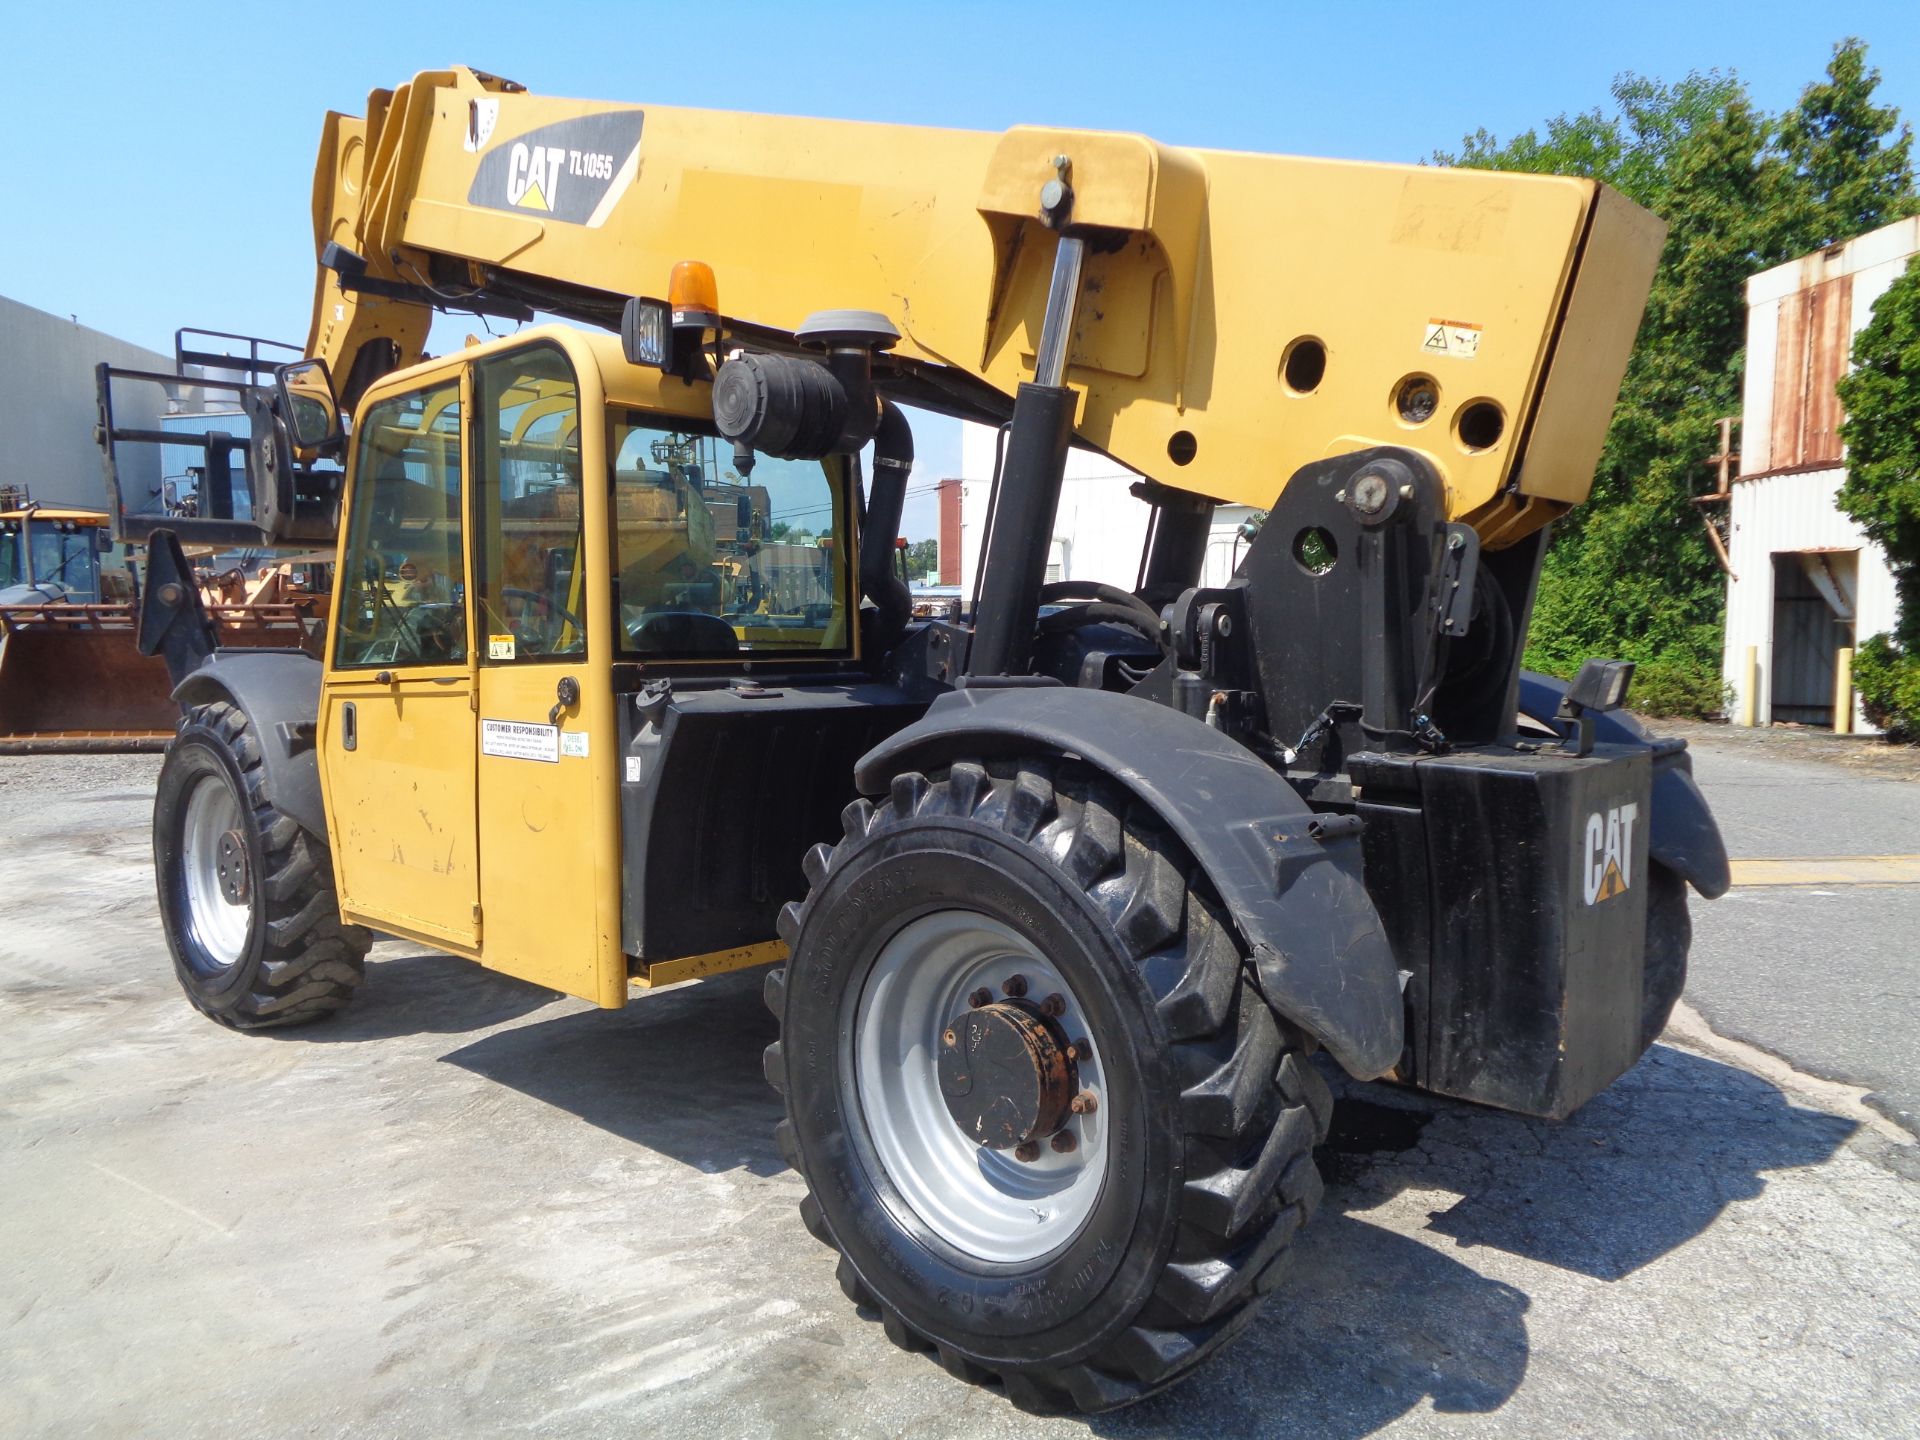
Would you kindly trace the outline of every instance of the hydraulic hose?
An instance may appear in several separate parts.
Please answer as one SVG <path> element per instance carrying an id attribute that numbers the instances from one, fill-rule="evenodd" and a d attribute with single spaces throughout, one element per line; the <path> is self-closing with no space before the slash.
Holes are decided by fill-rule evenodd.
<path id="1" fill-rule="evenodd" d="M 1057 633 L 1095 624 L 1113 624 L 1134 630 L 1164 652 L 1170 644 L 1162 632 L 1161 622 L 1138 607 L 1097 601 L 1073 606 L 1042 617 L 1036 626 L 1041 634 Z"/>
<path id="2" fill-rule="evenodd" d="M 1116 586 L 1088 579 L 1071 579 L 1044 584 L 1038 594 L 1041 605 L 1062 604 L 1073 600 L 1090 599 L 1135 610 L 1158 629 L 1160 616 L 1152 606 L 1131 592 Z"/>
<path id="3" fill-rule="evenodd" d="M 882 648 L 890 647 L 903 634 L 912 614 L 911 593 L 892 567 L 905 495 L 914 457 L 913 436 L 904 412 L 883 397 L 880 402 L 880 418 L 873 437 L 873 473 L 860 540 L 860 577 L 862 594 L 878 611 L 876 638 Z"/>

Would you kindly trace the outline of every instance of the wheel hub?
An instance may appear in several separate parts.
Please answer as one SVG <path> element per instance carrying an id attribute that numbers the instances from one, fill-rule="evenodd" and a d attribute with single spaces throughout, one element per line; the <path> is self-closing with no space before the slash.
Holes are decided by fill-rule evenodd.
<path id="1" fill-rule="evenodd" d="M 1059 1131 L 1069 1119 L 1077 1085 L 1075 1066 L 1064 1037 L 1039 1008 L 1019 1001 L 1004 1001 L 965 1011 L 943 1030 L 936 1065 L 941 1093 L 952 1120 L 973 1143 L 994 1150 L 1013 1149 Z"/>
<path id="2" fill-rule="evenodd" d="M 248 904 L 250 889 L 247 850 L 244 837 L 238 829 L 229 829 L 220 836 L 216 852 L 216 876 L 221 893 L 230 905 Z"/>

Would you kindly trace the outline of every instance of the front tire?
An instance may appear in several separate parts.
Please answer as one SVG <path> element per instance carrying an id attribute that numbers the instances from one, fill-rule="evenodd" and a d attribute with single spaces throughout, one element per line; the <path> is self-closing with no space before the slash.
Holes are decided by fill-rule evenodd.
<path id="1" fill-rule="evenodd" d="M 261 748 L 242 710 L 224 701 L 189 709 L 167 753 L 156 790 L 154 844 L 161 916 L 177 978 L 193 1006 L 222 1025 L 247 1030 L 304 1024 L 345 1007 L 362 978 L 371 934 L 340 919 L 328 851 L 322 842 L 268 802 Z"/>
<path id="2" fill-rule="evenodd" d="M 1132 1402 L 1177 1380 L 1246 1325 L 1285 1267 L 1292 1239 L 1322 1193 L 1311 1150 L 1325 1132 L 1332 1102 L 1297 1033 L 1274 1018 L 1247 983 L 1241 948 L 1175 837 L 1116 785 L 1077 766 L 1029 762 L 900 775 L 885 805 L 856 801 L 843 815 L 844 839 L 805 857 L 811 894 L 781 917 L 792 960 L 768 979 L 768 999 L 783 1028 L 767 1056 L 767 1076 L 787 1097 L 778 1143 L 810 1189 L 800 1208 L 810 1232 L 840 1252 L 839 1282 L 854 1303 L 875 1308 L 895 1344 L 934 1352 L 951 1374 L 1000 1384 L 1022 1409 L 1099 1411 Z M 1048 1064 L 1071 1057 L 1072 1112 L 1037 1101 L 988 1142 L 941 1099 L 951 1078 L 940 1057 L 972 1021 L 990 1021 L 1048 1058 L 991 1087 L 982 1049 L 961 1078 L 1012 1114 L 1015 1094 L 1051 1093 Z"/>

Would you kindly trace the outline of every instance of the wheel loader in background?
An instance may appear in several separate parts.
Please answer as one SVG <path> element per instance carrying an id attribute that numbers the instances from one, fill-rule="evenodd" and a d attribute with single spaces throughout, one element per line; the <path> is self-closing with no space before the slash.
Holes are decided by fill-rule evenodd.
<path id="1" fill-rule="evenodd" d="M 1170 147 L 1137 136 L 1027 127 L 993 135 L 563 100 L 461 67 L 372 94 L 365 117 L 328 116 L 314 182 L 317 283 L 307 358 L 247 393 L 246 502 L 152 530 L 141 644 L 168 659 L 184 714 L 158 783 L 154 850 L 166 939 L 191 1002 L 238 1030 L 318 1020 L 349 1001 L 375 927 L 612 1008 L 638 990 L 758 964 L 781 1031 L 764 1064 L 785 1103 L 777 1144 L 808 1186 L 801 1217 L 893 1340 L 1032 1409 L 1104 1410 L 1171 1384 L 1250 1321 L 1322 1191 L 1312 1154 L 1331 1110 L 1319 1064 L 1533 1115 L 1564 1117 L 1634 1063 L 1661 1029 L 1685 976 L 1688 889 L 1720 894 L 1727 861 L 1681 742 L 1651 739 L 1624 711 L 1632 667 L 1592 661 L 1569 687 L 1518 668 L 1548 525 L 1585 497 L 1663 238 L 1661 222 L 1588 180 L 1314 161 Z M 893 560 L 918 408 L 1001 427 L 977 603 L 965 620 L 916 622 Z M 180 544 L 201 535 L 337 549 L 339 581 L 321 656 L 218 648 L 180 571 Z M 1138 575 L 1044 583 L 1065 455 L 1078 444 L 1130 467 L 1155 517 Z M 766 497 L 764 525 L 815 539 L 777 605 L 718 582 L 712 465 L 649 479 L 696 436 Z M 1199 586 L 1212 508 L 1230 500 L 1270 512 L 1229 584 Z M 438 308 L 543 323 L 444 357 L 422 353 Z M 102 371 L 103 437 L 112 464 L 111 371 Z"/>
<path id="2" fill-rule="evenodd" d="M 0 754 L 162 750 L 180 719 L 165 663 L 136 649 L 135 565 L 117 552 L 106 512 L 41 504 L 13 488 L 0 492 Z M 304 622 L 324 609 L 325 591 L 291 583 L 284 558 L 271 558 L 254 577 L 241 574 L 242 567 L 198 564 L 195 577 L 223 646 L 298 646 Z"/>

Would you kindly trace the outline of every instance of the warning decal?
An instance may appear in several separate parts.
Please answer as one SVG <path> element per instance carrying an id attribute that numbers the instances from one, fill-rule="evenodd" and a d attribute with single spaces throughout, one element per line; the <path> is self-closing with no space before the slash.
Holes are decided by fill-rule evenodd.
<path id="1" fill-rule="evenodd" d="M 1430 319 L 1425 325 L 1421 349 L 1423 353 L 1471 360 L 1477 356 L 1482 330 L 1479 324 L 1441 319 Z"/>
<path id="2" fill-rule="evenodd" d="M 482 754 L 495 757 L 558 763 L 560 756 L 560 734 L 558 727 L 545 724 L 482 719 Z"/>

